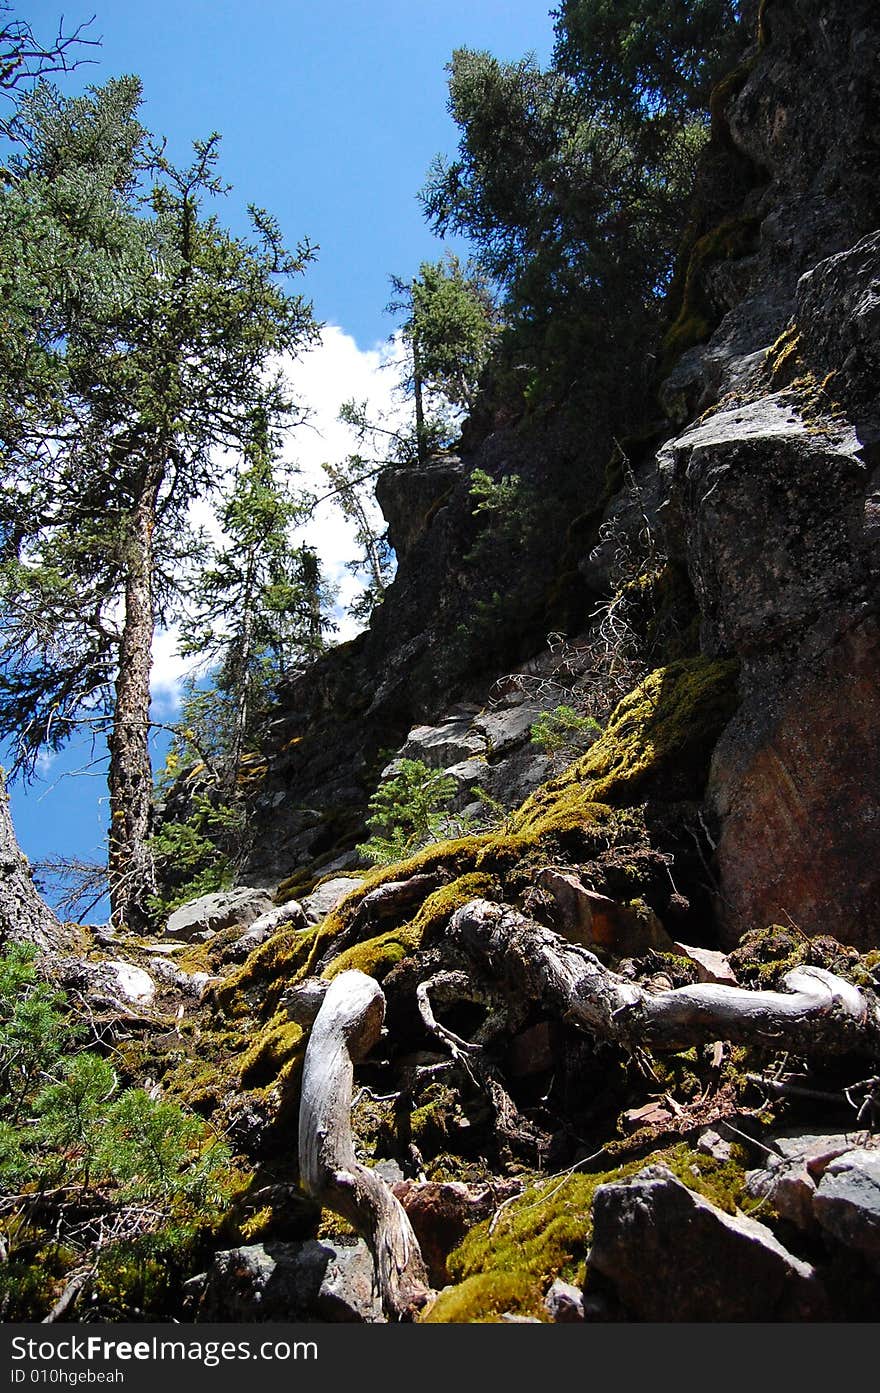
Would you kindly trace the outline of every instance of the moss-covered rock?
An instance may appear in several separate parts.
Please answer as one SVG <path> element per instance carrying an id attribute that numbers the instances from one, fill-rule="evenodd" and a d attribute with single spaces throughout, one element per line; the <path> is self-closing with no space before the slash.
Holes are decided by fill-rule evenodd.
<path id="1" fill-rule="evenodd" d="M 585 1259 L 591 1236 L 591 1207 L 598 1186 L 635 1174 L 645 1163 L 636 1159 L 607 1172 L 546 1180 L 533 1186 L 504 1211 L 491 1231 L 491 1220 L 475 1226 L 447 1261 L 457 1285 L 439 1295 L 421 1319 L 429 1323 L 480 1323 L 497 1321 L 504 1312 L 547 1319 L 542 1296 L 556 1277 L 579 1283 L 583 1281 Z M 651 1158 L 668 1166 L 683 1183 L 731 1214 L 746 1201 L 743 1171 L 733 1162 L 719 1162 L 679 1144 Z"/>
<path id="2" fill-rule="evenodd" d="M 533 839 L 595 817 L 601 805 L 625 806 L 635 804 L 659 786 L 661 779 L 666 797 L 698 798 L 704 790 L 712 747 L 736 707 L 736 662 L 700 659 L 683 660 L 652 673 L 615 708 L 605 732 L 587 754 L 533 794 L 510 819 L 512 834 Z"/>

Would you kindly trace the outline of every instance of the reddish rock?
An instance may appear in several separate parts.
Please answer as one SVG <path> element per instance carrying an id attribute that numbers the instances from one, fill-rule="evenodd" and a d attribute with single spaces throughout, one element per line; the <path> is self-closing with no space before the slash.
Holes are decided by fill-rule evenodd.
<path id="1" fill-rule="evenodd" d="M 506 1060 L 506 1070 L 512 1077 L 525 1077 L 546 1071 L 553 1067 L 553 1058 L 549 1023 L 541 1022 L 522 1031 L 512 1039 Z"/>
<path id="2" fill-rule="evenodd" d="M 633 908 L 585 887 L 577 875 L 548 868 L 539 874 L 538 883 L 552 895 L 559 915 L 558 931 L 571 941 L 608 954 L 616 958 L 639 957 L 651 950 L 672 952 L 672 941 L 657 916 L 648 908 Z"/>
<path id="3" fill-rule="evenodd" d="M 868 620 L 795 670 L 783 691 L 770 722 L 747 704 L 722 739 L 713 763 L 709 792 L 722 825 L 717 854 L 723 939 L 732 946 L 745 931 L 790 918 L 806 935 L 828 934 L 863 951 L 880 945 L 880 668 L 880 629 Z"/>
<path id="4" fill-rule="evenodd" d="M 699 982 L 727 985 L 737 985 L 738 980 L 727 956 L 718 951 L 688 945 L 676 941 L 672 947 L 675 953 L 688 958 L 696 965 Z"/>
<path id="5" fill-rule="evenodd" d="M 470 1186 L 461 1182 L 421 1182 L 405 1181 L 394 1186 L 394 1192 L 406 1211 L 418 1240 L 433 1284 L 440 1287 L 450 1280 L 446 1265 L 446 1258 L 475 1224 L 490 1217 L 506 1198 L 521 1191 L 524 1185 L 517 1180 L 507 1180 L 481 1186 Z"/>

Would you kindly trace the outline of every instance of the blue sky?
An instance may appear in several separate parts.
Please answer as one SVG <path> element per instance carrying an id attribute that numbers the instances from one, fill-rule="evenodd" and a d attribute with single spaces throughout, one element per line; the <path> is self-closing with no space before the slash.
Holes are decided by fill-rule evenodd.
<path id="1" fill-rule="evenodd" d="M 546 62 L 554 39 L 548 0 L 431 0 L 416 7 L 408 0 L 198 0 L 94 0 L 80 9 L 65 5 L 66 28 L 97 13 L 89 32 L 103 41 L 89 56 L 98 60 L 63 81 L 68 94 L 123 73 L 138 73 L 145 87 L 142 120 L 155 134 L 167 137 L 172 158 L 186 160 L 192 139 L 221 132 L 221 173 L 234 189 L 217 210 L 228 227 L 244 231 L 246 204 L 263 205 L 277 216 L 290 244 L 306 236 L 321 249 L 301 285 L 327 329 L 320 349 L 297 370 L 297 389 L 313 410 L 313 424 L 288 447 L 308 475 L 319 472 L 320 460 L 346 451 L 334 414 L 350 395 L 387 405 L 392 382 L 382 365 L 382 344 L 393 326 L 385 313 L 390 272 L 407 277 L 443 251 L 424 223 L 416 196 L 434 154 L 454 151 L 457 131 L 446 110 L 446 65 L 455 47 L 486 48 L 502 59 L 518 59 L 530 51 Z M 33 861 L 55 852 L 102 860 L 106 820 L 105 765 L 89 767 L 93 751 L 80 741 L 55 758 L 31 788 L 10 789 L 18 840 Z M 160 636 L 155 650 L 154 717 L 173 721 L 182 671 L 171 634 Z M 325 510 L 310 535 L 342 587 L 353 584 L 343 570 L 349 541 L 345 528 Z M 31 0 L 16 8 L 42 37 L 55 33 L 60 10 L 47 0 Z"/>

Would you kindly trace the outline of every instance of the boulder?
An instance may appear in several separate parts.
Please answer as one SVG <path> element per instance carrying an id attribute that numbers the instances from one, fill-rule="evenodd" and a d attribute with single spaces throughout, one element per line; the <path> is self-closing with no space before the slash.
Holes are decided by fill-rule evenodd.
<path id="1" fill-rule="evenodd" d="M 360 878 L 341 876 L 326 881 L 302 899 L 301 904 L 307 924 L 316 924 L 326 917 L 344 899 L 346 895 L 360 884 Z"/>
<path id="2" fill-rule="evenodd" d="M 283 927 L 302 929 L 307 927 L 308 923 L 304 909 L 296 900 L 291 900 L 255 919 L 235 944 L 230 946 L 225 957 L 232 961 L 241 960 L 268 938 L 276 933 Z"/>
<path id="3" fill-rule="evenodd" d="M 234 925 L 248 926 L 261 915 L 271 912 L 275 904 L 266 890 L 244 887 L 228 891 L 205 895 L 174 911 L 168 919 L 165 931 L 167 937 L 188 941 L 197 938 L 207 938 Z"/>
<path id="4" fill-rule="evenodd" d="M 470 1228 L 477 1223 L 490 1217 L 505 1199 L 523 1189 L 522 1181 L 498 1181 L 492 1185 L 470 1186 L 462 1182 L 421 1182 L 407 1181 L 394 1185 L 394 1192 L 406 1211 L 418 1240 L 433 1284 L 440 1287 L 450 1280 L 445 1262 L 450 1252 L 459 1245 Z"/>
<path id="5" fill-rule="evenodd" d="M 207 1275 L 195 1319 L 200 1322 L 253 1322 L 280 1321 L 373 1322 L 382 1320 L 381 1306 L 373 1287 L 373 1262 L 366 1244 L 359 1240 L 349 1245 L 323 1240 L 310 1240 L 303 1242 L 257 1244 L 216 1252 Z"/>
<path id="6" fill-rule="evenodd" d="M 618 958 L 640 957 L 649 951 L 672 952 L 673 944 L 660 921 L 649 907 L 624 905 L 585 886 L 576 874 L 548 868 L 539 873 L 538 883 L 552 895 L 558 911 L 558 930 L 569 940 Z"/>
<path id="7" fill-rule="evenodd" d="M 813 1203 L 813 1211 L 819 1224 L 838 1241 L 864 1255 L 875 1267 L 880 1268 L 880 1149 L 859 1148 L 830 1160 L 819 1183 Z"/>
<path id="8" fill-rule="evenodd" d="M 462 712 L 453 712 L 441 723 L 435 726 L 419 726 L 411 729 L 405 743 L 398 753 L 398 758 L 420 761 L 433 769 L 444 769 L 487 753 L 486 737 L 473 728 L 474 710 Z"/>
<path id="9" fill-rule="evenodd" d="M 641 1321 L 671 1322 L 816 1320 L 827 1316 L 827 1299 L 812 1267 L 787 1251 L 764 1224 L 742 1216 L 731 1216 L 683 1185 L 666 1166 L 649 1166 L 630 1179 L 603 1185 L 596 1190 L 593 1207 L 593 1240 L 587 1268 L 609 1280 L 631 1316 Z"/>
<path id="10" fill-rule="evenodd" d="M 574 1323 L 583 1322 L 585 1318 L 583 1293 L 576 1287 L 557 1278 L 547 1292 L 544 1299 L 544 1305 L 551 1320 L 556 1323 Z"/>
<path id="11" fill-rule="evenodd" d="M 122 960 L 110 960 L 101 965 L 112 977 L 114 990 L 126 1000 L 137 1006 L 149 1006 L 154 1000 L 156 989 L 155 982 L 147 971 Z"/>

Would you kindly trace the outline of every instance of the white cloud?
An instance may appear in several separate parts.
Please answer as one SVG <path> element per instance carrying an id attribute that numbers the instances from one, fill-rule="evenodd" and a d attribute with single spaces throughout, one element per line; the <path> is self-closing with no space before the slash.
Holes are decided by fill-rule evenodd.
<path id="1" fill-rule="evenodd" d="M 394 396 L 400 373 L 395 369 L 395 349 L 386 343 L 364 350 L 338 326 L 328 325 L 322 331 L 320 343 L 300 360 L 280 364 L 291 385 L 297 403 L 308 410 L 308 422 L 290 431 L 283 452 L 284 459 L 298 467 L 300 484 L 320 496 L 330 489 L 321 463 L 339 461 L 359 450 L 354 431 L 337 420 L 340 407 L 345 400 L 367 401 L 371 415 L 403 416 L 404 410 Z M 360 628 L 344 611 L 364 586 L 345 566 L 356 554 L 353 528 L 329 499 L 319 504 L 309 522 L 297 536 L 314 547 L 320 557 L 326 578 L 339 589 L 334 616 L 338 627 L 333 639 L 339 643 L 353 636 Z M 199 667 L 192 658 L 184 659 L 177 653 L 178 631 L 175 627 L 157 632 L 154 639 L 151 687 L 154 719 L 173 719 L 178 712 L 183 681 Z M 193 520 L 213 533 L 213 509 L 201 501 L 193 507 Z M 370 510 L 378 530 L 384 526 L 380 511 L 375 503 Z"/>

